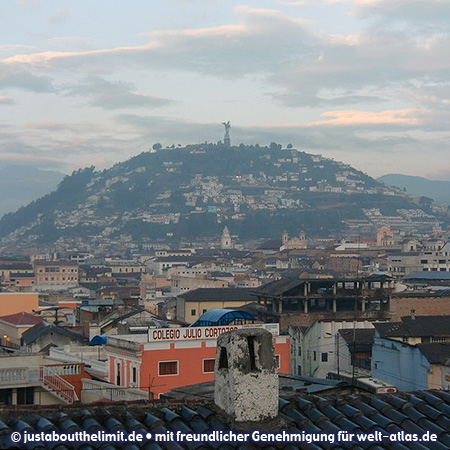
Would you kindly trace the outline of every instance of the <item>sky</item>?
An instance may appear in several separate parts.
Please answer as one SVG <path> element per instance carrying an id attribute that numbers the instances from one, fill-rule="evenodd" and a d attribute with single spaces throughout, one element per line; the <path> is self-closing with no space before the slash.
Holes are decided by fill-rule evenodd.
<path id="1" fill-rule="evenodd" d="M 450 2 L 446 0 L 241 0 L 2 0 L 0 7 L 0 168 L 12 164 L 31 164 L 36 167 L 69 173 L 79 168 L 93 165 L 102 170 L 151 148 L 157 141 L 164 146 L 214 142 L 224 138 L 223 122 L 230 121 L 232 145 L 275 142 L 346 163 L 375 177 L 390 173 L 413 175 L 439 180 L 450 180 Z"/>

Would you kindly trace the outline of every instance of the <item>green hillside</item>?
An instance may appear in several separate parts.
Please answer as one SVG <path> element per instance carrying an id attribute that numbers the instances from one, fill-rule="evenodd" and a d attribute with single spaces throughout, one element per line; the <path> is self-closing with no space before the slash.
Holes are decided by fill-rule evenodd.
<path id="1" fill-rule="evenodd" d="M 145 152 L 103 171 L 97 171 L 92 167 L 80 170 L 64 178 L 55 191 L 0 219 L 0 236 L 2 243 L 27 245 L 46 244 L 74 239 L 92 243 L 100 240 L 123 239 L 150 241 L 154 239 L 195 239 L 201 237 L 218 237 L 225 225 L 242 238 L 277 237 L 285 229 L 293 233 L 301 229 L 314 236 L 338 235 L 347 229 L 350 221 L 368 221 L 368 210 L 374 209 L 387 216 L 419 207 L 402 191 L 388 187 L 343 163 L 273 144 L 269 147 L 251 146 L 227 147 L 220 144 L 199 144 L 179 148 Z"/>

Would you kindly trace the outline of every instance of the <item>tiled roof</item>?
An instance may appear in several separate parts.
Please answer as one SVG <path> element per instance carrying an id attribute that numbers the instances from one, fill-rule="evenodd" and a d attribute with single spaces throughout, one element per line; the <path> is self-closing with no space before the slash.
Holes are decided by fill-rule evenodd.
<path id="1" fill-rule="evenodd" d="M 60 260 L 62 261 L 35 261 L 34 264 L 36 266 L 77 266 L 79 265 L 78 262 L 74 261 L 65 261 Z"/>
<path id="2" fill-rule="evenodd" d="M 450 361 L 450 343 L 429 343 L 425 344 L 420 344 L 417 346 L 422 354 L 426 357 L 430 364 L 438 364 L 443 365 Z"/>
<path id="3" fill-rule="evenodd" d="M 0 264 L 0 269 L 5 270 L 32 270 L 32 265 L 31 265 L 27 263 L 2 263 L 4 264 Z"/>
<path id="4" fill-rule="evenodd" d="M 381 337 L 418 337 L 441 336 L 450 336 L 450 316 L 420 316 L 414 317 L 406 316 L 401 318 L 401 322 L 379 323 L 375 323 L 374 326 L 380 334 Z"/>
<path id="5" fill-rule="evenodd" d="M 195 290 L 187 292 L 178 296 L 188 302 L 191 301 L 255 301 L 256 299 L 251 290 L 246 288 L 200 288 Z"/>
<path id="6" fill-rule="evenodd" d="M 427 280 L 434 281 L 438 280 L 445 281 L 450 281 L 450 272 L 446 271 L 416 271 L 402 277 L 404 281 L 419 280 Z"/>
<path id="7" fill-rule="evenodd" d="M 76 449 L 91 450 L 97 449 L 106 450 L 124 449 L 173 450 L 233 450 L 275 449 L 298 450 L 409 450 L 448 450 L 450 446 L 450 393 L 443 391 L 426 391 L 400 395 L 388 394 L 380 396 L 373 395 L 323 396 L 296 396 L 280 399 L 280 420 L 262 422 L 254 425 L 240 424 L 240 430 L 249 433 L 257 429 L 262 432 L 271 433 L 283 430 L 301 435 L 305 433 L 328 435 L 344 430 L 355 435 L 379 432 L 381 436 L 396 435 L 401 432 L 422 435 L 428 432 L 437 435 L 437 442 L 416 442 L 398 438 L 397 442 L 390 442 L 387 437 L 381 442 L 357 442 L 356 438 L 349 442 L 281 442 L 246 442 L 233 444 L 207 441 L 178 443 L 172 442 L 159 443 L 148 441 L 124 444 L 109 443 L 79 444 L 44 442 L 26 447 L 37 449 L 55 448 L 59 450 Z M 24 407 L 4 407 L 0 412 L 0 449 L 22 449 L 23 445 L 12 443 L 11 432 L 73 432 L 80 431 L 93 432 L 102 430 L 108 433 L 117 431 L 155 434 L 165 434 L 169 431 L 187 433 L 207 433 L 237 429 L 213 403 L 208 401 L 180 402 L 167 402 L 158 401 L 129 404 L 119 404 L 83 405 L 79 407 L 42 407 L 38 410 Z"/>
<path id="8" fill-rule="evenodd" d="M 440 315 L 442 316 L 419 316 L 415 318 L 409 317 L 411 316 L 402 317 L 401 320 L 414 336 L 432 336 L 445 335 L 450 336 L 450 316 Z"/>
<path id="9" fill-rule="evenodd" d="M 35 277 L 35 273 L 15 273 L 11 272 L 10 275 L 10 277 L 11 279 L 16 278 L 31 278 Z"/>
<path id="10" fill-rule="evenodd" d="M 282 295 L 288 291 L 292 289 L 297 289 L 306 282 L 303 280 L 287 278 L 283 278 L 274 281 L 255 289 L 255 292 L 262 295 L 266 295 L 273 296 Z"/>
<path id="11" fill-rule="evenodd" d="M 279 250 L 282 244 L 282 240 L 280 239 L 271 239 L 273 240 L 268 240 L 262 243 L 257 249 L 258 250 Z"/>
<path id="12" fill-rule="evenodd" d="M 29 345 L 34 342 L 40 337 L 48 333 L 54 333 L 59 334 L 68 338 L 74 340 L 86 343 L 89 342 L 87 338 L 79 334 L 64 328 L 42 321 L 41 323 L 37 324 L 23 333 L 22 338 L 25 345 Z"/>
<path id="13" fill-rule="evenodd" d="M 0 320 L 8 323 L 15 326 L 28 326 L 26 325 L 32 326 L 43 321 L 42 317 L 38 317 L 26 312 L 22 312 L 14 314 L 0 317 Z"/>
<path id="14" fill-rule="evenodd" d="M 343 329 L 337 330 L 348 345 L 353 344 L 352 349 L 356 350 L 360 349 L 361 350 L 365 348 L 371 348 L 373 344 L 374 340 L 375 329 L 372 328 L 368 329 L 358 328 L 353 329 Z"/>

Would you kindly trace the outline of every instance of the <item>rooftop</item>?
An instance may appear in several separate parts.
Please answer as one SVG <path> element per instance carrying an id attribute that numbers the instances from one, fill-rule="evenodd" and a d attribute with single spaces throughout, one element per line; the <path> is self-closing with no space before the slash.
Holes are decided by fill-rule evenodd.
<path id="1" fill-rule="evenodd" d="M 442 336 L 450 336 L 450 316 L 421 316 L 413 317 L 407 316 L 401 318 L 401 322 L 379 323 L 374 323 L 374 326 L 379 333 L 381 337 L 385 338 L 394 337 L 419 337 Z"/>
<path id="2" fill-rule="evenodd" d="M 178 296 L 188 302 L 191 301 L 254 301 L 257 299 L 252 294 L 250 289 L 238 288 L 200 288 L 195 290 L 187 292 Z"/>
<path id="3" fill-rule="evenodd" d="M 64 433 L 82 431 L 90 433 L 103 431 L 109 433 L 120 431 L 127 433 L 134 431 L 144 435 L 143 443 L 103 443 L 100 448 L 111 450 L 119 449 L 136 450 L 140 448 L 159 450 L 164 448 L 198 450 L 223 450 L 227 449 L 250 450 L 254 449 L 319 450 L 343 449 L 356 450 L 382 450 L 388 448 L 394 450 L 448 450 L 450 446 L 450 394 L 445 391 L 422 391 L 413 393 L 380 395 L 364 394 L 327 396 L 298 394 L 279 399 L 280 414 L 277 420 L 267 421 L 256 424 L 233 424 L 210 400 L 180 401 L 148 401 L 129 403 L 104 403 L 95 405 L 42 407 L 3 407 L 0 411 L 0 448 L 24 448 L 19 444 L 14 444 L 11 439 L 11 432 L 57 432 Z M 154 440 L 156 434 L 166 436 L 176 432 L 208 435 L 214 431 L 226 433 L 230 430 L 247 435 L 243 442 L 228 443 L 223 440 L 181 443 L 174 439 L 170 442 L 148 442 L 146 436 L 150 432 Z M 252 435 L 257 429 L 259 433 L 280 433 L 284 430 L 299 437 L 297 442 L 277 442 L 252 439 Z M 437 441 L 424 444 L 404 439 L 391 442 L 382 436 L 397 435 L 402 432 L 422 435 L 428 432 L 437 435 Z M 356 440 L 336 442 L 336 433 L 343 430 L 356 435 L 379 434 L 381 440 L 360 442 Z M 90 444 L 86 442 L 82 445 L 83 450 L 93 450 L 99 447 L 98 443 Z M 58 450 L 77 448 L 67 443 L 57 445 Z M 322 437 L 321 441 L 307 441 L 312 435 Z M 30 448 L 55 448 L 52 442 L 53 447 L 35 446 Z"/>
<path id="4" fill-rule="evenodd" d="M 19 313 L 13 314 L 0 317 L 0 321 L 6 322 L 7 323 L 18 327 L 21 326 L 33 326 L 43 321 L 41 317 L 36 316 L 26 312 L 21 312 Z"/>

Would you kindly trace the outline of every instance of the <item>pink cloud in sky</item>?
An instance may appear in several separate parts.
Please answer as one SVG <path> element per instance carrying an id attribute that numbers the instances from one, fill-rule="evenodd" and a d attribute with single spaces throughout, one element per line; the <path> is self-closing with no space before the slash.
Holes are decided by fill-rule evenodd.
<path id="1" fill-rule="evenodd" d="M 303 128 L 323 126 L 347 126 L 370 125 L 386 125 L 415 126 L 422 123 L 418 116 L 418 110 L 414 109 L 404 109 L 400 110 L 390 110 L 379 112 L 349 110 L 331 111 L 325 112 L 320 115 L 326 119 L 313 122 L 301 123 L 287 123 L 273 124 L 255 125 L 255 128 Z"/>

